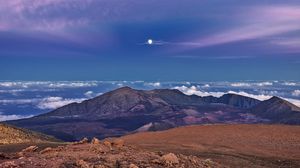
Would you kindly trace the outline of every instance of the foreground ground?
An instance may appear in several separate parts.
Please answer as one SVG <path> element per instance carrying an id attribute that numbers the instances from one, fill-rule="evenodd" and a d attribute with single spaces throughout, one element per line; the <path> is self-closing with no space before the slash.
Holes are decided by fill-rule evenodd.
<path id="1" fill-rule="evenodd" d="M 167 167 L 252 167 L 256 167 L 260 168 L 265 167 L 300 167 L 300 126 L 268 125 L 206 125 L 202 126 L 194 126 L 182 127 L 160 132 L 149 132 L 134 134 L 116 139 L 88 142 L 86 140 L 79 143 L 51 143 L 4 145 L 0 146 L 0 168 L 21 167 L 35 168 L 42 167 L 57 168 L 64 167 L 68 168 L 77 167 L 89 168 L 116 167 L 142 168 L 150 167 L 154 168 Z M 37 149 L 34 147 L 21 151 L 31 145 L 38 145 Z"/>
<path id="2" fill-rule="evenodd" d="M 5 153 L 0 154 L 0 167 L 5 168 L 73 168 L 77 167 L 82 168 L 140 168 L 152 167 L 154 168 L 173 167 L 201 168 L 208 167 L 223 167 L 218 164 L 208 159 L 205 160 L 195 156 L 186 156 L 181 154 L 177 154 L 160 152 L 152 152 L 125 145 L 123 140 L 105 141 L 101 142 L 97 140 L 93 140 L 91 144 L 84 140 L 83 141 L 53 148 L 46 148 L 39 151 L 36 146 L 31 146 L 16 153 Z"/>
<path id="3" fill-rule="evenodd" d="M 300 167 L 300 126 L 270 125 L 208 125 L 204 126 L 189 126 L 158 132 L 147 132 L 125 136 L 124 139 L 128 144 L 134 145 L 140 148 L 153 151 L 159 151 L 179 153 L 198 156 L 204 158 L 209 158 L 224 165 L 232 167 Z"/>

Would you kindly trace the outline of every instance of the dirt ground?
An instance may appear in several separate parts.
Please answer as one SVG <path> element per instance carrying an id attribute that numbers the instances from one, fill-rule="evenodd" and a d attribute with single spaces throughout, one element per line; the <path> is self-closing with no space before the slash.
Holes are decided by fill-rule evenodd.
<path id="1" fill-rule="evenodd" d="M 0 167 L 3 168 L 151 168 L 163 168 L 167 167 L 172 168 L 205 168 L 212 167 L 221 168 L 222 166 L 212 161 L 195 156 L 186 156 L 181 154 L 177 154 L 160 152 L 153 152 L 146 150 L 144 150 L 131 146 L 124 145 L 124 141 L 117 139 L 119 140 L 107 141 L 92 141 L 91 143 L 84 141 L 52 148 L 46 148 L 39 151 L 36 146 L 31 146 L 22 150 L 21 152 L 13 153 L 0 153 Z"/>
<path id="2" fill-rule="evenodd" d="M 134 145 L 140 148 L 153 151 L 159 151 L 179 153 L 187 155 L 193 155 L 211 159 L 223 165 L 234 167 L 300 167 L 300 126 L 272 125 L 206 125 L 202 126 L 192 126 L 182 127 L 160 132 L 150 132 L 135 134 L 123 137 L 124 140 L 129 144 Z"/>

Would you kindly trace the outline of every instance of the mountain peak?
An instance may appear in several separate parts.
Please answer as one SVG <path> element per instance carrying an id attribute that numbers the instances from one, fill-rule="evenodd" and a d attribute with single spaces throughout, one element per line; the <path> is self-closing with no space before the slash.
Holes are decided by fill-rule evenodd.
<path id="1" fill-rule="evenodd" d="M 285 100 L 281 98 L 276 96 L 272 96 L 269 100 L 269 101 L 276 102 L 285 102 Z"/>
<path id="2" fill-rule="evenodd" d="M 268 102 L 274 106 L 276 105 L 280 105 L 283 106 L 283 105 L 290 108 L 295 111 L 300 111 L 300 108 L 297 106 L 293 104 L 288 101 L 276 96 L 274 96 L 269 99 L 265 101 Z"/>
<path id="3" fill-rule="evenodd" d="M 123 86 L 125 87 L 121 87 L 114 90 L 115 92 L 118 91 L 131 91 L 135 90 L 133 89 L 132 88 L 128 86 Z"/>

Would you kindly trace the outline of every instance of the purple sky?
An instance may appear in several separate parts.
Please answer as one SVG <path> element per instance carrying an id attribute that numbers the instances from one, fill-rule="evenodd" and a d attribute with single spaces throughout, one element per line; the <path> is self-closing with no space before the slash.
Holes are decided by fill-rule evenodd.
<path id="1" fill-rule="evenodd" d="M 150 0 L 146 1 L 128 0 L 115 0 L 111 1 L 95 0 L 0 0 L 0 75 L 2 80 L 9 79 L 105 79 L 146 79 L 177 80 L 192 79 L 196 80 L 207 79 L 211 80 L 226 79 L 234 80 L 251 79 L 289 79 L 300 80 L 300 1 L 292 0 L 255 0 L 251 1 L 233 0 L 182 0 Z M 150 37 L 153 41 L 152 46 L 146 43 Z M 131 75 L 138 70 L 138 75 Z M 209 74 L 202 74 L 203 70 Z M 56 78 L 53 73 L 57 74 Z"/>

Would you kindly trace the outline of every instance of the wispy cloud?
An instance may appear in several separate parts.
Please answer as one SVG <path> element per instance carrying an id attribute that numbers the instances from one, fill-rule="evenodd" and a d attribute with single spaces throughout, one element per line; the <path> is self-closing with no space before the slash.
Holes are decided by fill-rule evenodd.
<path id="1" fill-rule="evenodd" d="M 294 90 L 292 93 L 293 96 L 300 96 L 300 90 Z"/>
<path id="2" fill-rule="evenodd" d="M 41 98 L 15 99 L 2 99 L 0 100 L 0 104 L 5 105 L 25 105 L 27 104 L 39 109 L 45 110 L 46 109 L 55 109 L 71 103 L 77 102 L 81 102 L 87 99 L 85 98 L 72 98 L 54 97 L 44 97 L 46 98 Z"/>
<path id="3" fill-rule="evenodd" d="M 0 121 L 16 120 L 18 119 L 27 118 L 33 117 L 33 115 L 5 115 L 0 112 Z"/>
<path id="4" fill-rule="evenodd" d="M 294 32 L 300 30 L 300 6 L 284 6 L 261 6 L 249 8 L 245 8 L 244 11 L 237 11 L 235 15 L 231 18 L 234 23 L 229 28 L 225 28 L 214 33 L 209 35 L 204 36 L 191 40 L 189 44 L 187 42 L 184 48 L 189 49 L 205 47 L 224 44 L 254 39 L 259 40 L 265 40 L 269 43 L 273 42 L 284 47 L 293 47 L 299 43 L 299 39 L 288 39 L 275 42 L 270 38 L 269 41 L 267 37 L 289 33 Z"/>
<path id="5" fill-rule="evenodd" d="M 245 82 L 239 82 L 235 83 L 231 83 L 230 85 L 234 87 L 250 87 L 257 86 L 261 87 L 266 86 L 271 86 L 274 84 L 271 82 L 250 82 L 252 83 L 248 82 L 249 83 Z"/>
<path id="6" fill-rule="evenodd" d="M 81 98 L 82 99 L 77 98 L 79 99 L 65 99 L 61 97 L 48 97 L 43 99 L 37 104 L 37 105 L 38 108 L 43 109 L 55 109 L 71 103 L 77 102 L 78 103 L 83 101 L 87 99 Z"/>

